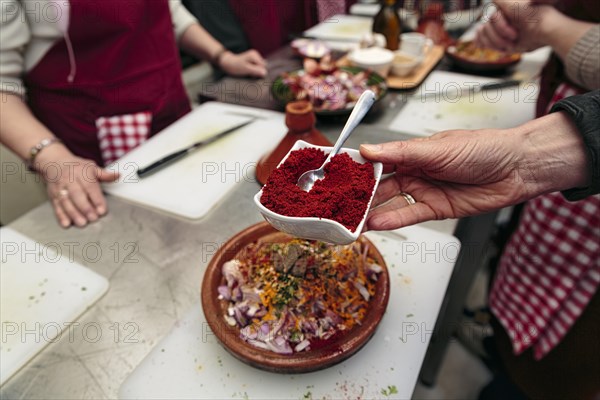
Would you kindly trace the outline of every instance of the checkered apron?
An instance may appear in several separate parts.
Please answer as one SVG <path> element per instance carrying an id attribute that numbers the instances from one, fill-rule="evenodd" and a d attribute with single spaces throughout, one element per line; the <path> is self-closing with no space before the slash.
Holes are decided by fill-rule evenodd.
<path id="1" fill-rule="evenodd" d="M 559 193 L 552 193 L 532 199 L 524 207 L 518 228 L 511 238 L 503 253 L 490 295 L 490 307 L 511 338 L 514 354 L 519 354 L 532 347 L 535 360 L 541 359 L 560 342 L 583 311 L 600 284 L 600 194 L 575 202 L 569 202 Z M 552 103 L 574 93 L 575 89 L 563 84 L 556 92 Z"/>

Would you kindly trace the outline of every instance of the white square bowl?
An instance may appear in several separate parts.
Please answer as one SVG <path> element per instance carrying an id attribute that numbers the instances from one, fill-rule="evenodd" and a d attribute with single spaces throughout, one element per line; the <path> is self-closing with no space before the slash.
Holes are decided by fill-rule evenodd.
<path id="1" fill-rule="evenodd" d="M 262 188 L 254 197 L 254 202 L 265 219 L 269 223 L 278 230 L 287 233 L 296 237 L 327 242 L 342 245 L 349 244 L 357 240 L 361 233 L 376 190 L 381 178 L 383 167 L 381 163 L 373 162 L 375 183 L 372 194 L 362 219 L 354 232 L 353 232 L 338 222 L 330 219 L 314 217 L 292 217 L 279 214 L 272 211 L 262 205 L 260 201 L 263 192 Z M 326 154 L 331 153 L 332 147 L 317 146 L 301 140 L 298 140 L 277 167 L 282 165 L 292 151 L 298 150 L 310 147 L 320 149 Z M 346 153 L 355 161 L 362 164 L 369 161 L 363 158 L 358 150 L 346 148 L 342 148 L 340 153 Z"/>

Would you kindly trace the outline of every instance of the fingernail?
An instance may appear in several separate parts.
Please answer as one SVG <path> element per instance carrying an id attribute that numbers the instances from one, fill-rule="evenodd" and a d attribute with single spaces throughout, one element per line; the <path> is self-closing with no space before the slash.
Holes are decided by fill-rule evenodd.
<path id="1" fill-rule="evenodd" d="M 81 218 L 77 218 L 76 220 L 76 224 L 81 227 L 85 226 L 87 222 L 85 219 Z"/>
<path id="2" fill-rule="evenodd" d="M 64 228 L 68 228 L 70 225 L 70 221 L 63 220 L 61 223 L 61 226 Z"/>
<path id="3" fill-rule="evenodd" d="M 103 215 L 106 213 L 106 208 L 102 206 L 98 206 L 97 209 L 98 214 Z"/>
<path id="4" fill-rule="evenodd" d="M 94 213 L 88 213 L 87 216 L 88 220 L 92 221 L 96 221 L 98 218 L 98 216 Z"/>
<path id="5" fill-rule="evenodd" d="M 373 152 L 377 152 L 381 151 L 382 147 L 380 144 L 361 144 L 361 148 L 362 146 L 366 151 Z"/>

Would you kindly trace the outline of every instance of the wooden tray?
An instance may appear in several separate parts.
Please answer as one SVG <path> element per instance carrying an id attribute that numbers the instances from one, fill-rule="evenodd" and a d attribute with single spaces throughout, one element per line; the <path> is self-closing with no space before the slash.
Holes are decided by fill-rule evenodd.
<path id="1" fill-rule="evenodd" d="M 386 81 L 388 88 L 397 89 L 412 89 L 421 84 L 421 83 L 433 69 L 445 54 L 445 46 L 435 45 L 428 53 L 420 66 L 410 74 L 403 77 L 395 76 L 390 74 L 387 78 Z M 345 66 L 350 65 L 349 59 L 345 56 L 337 62 L 338 66 Z"/>

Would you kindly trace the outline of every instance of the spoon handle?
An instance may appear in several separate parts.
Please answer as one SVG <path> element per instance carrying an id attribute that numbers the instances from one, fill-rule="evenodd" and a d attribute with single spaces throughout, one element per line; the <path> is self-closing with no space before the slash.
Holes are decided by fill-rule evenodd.
<path id="1" fill-rule="evenodd" d="M 361 95 L 353 109 L 338 139 L 334 145 L 332 150 L 323 165 L 329 162 L 331 158 L 337 154 L 352 132 L 361 121 L 365 115 L 369 110 L 375 101 L 375 93 L 370 90 L 366 90 Z"/>

